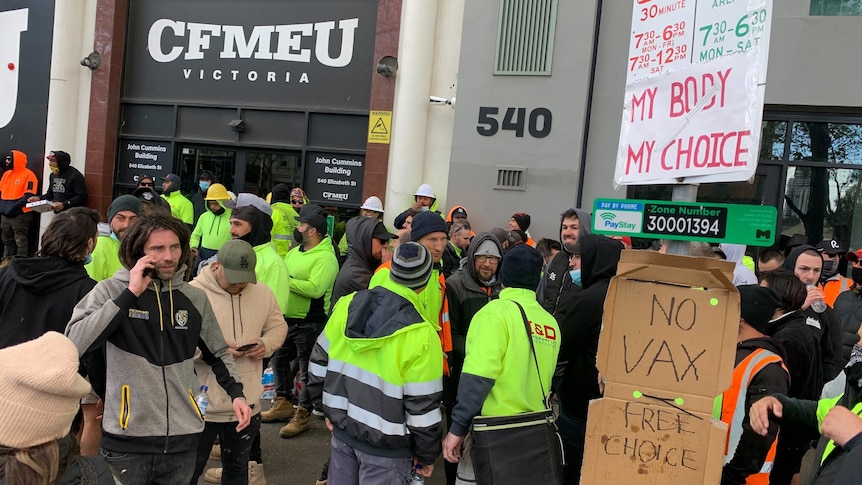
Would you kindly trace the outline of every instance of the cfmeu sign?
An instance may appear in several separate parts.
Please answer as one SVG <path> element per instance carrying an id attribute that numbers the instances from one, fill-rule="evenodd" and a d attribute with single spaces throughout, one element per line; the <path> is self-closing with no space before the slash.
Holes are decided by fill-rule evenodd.
<path id="1" fill-rule="evenodd" d="M 0 62 L 3 62 L 0 66 L 0 128 L 7 126 L 13 118 L 18 104 L 19 76 L 20 66 L 21 34 L 28 29 L 28 8 L 10 11 L 0 12 Z"/>

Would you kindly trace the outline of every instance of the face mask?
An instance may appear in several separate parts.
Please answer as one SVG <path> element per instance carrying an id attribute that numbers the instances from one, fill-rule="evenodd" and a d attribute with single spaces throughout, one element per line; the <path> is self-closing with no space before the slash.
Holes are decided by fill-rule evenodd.
<path id="1" fill-rule="evenodd" d="M 298 243 L 300 244 L 303 242 L 303 238 L 304 236 L 302 232 L 297 228 L 298 229 L 294 229 L 293 236 L 294 240 Z"/>
<path id="2" fill-rule="evenodd" d="M 210 186 L 211 185 L 210 182 L 200 181 L 199 184 L 199 186 L 202 191 L 207 191 L 207 190 Z"/>
<path id="3" fill-rule="evenodd" d="M 86 265 L 92 262 L 93 260 L 91 254 L 88 254 L 85 259 L 84 261 L 84 265 Z"/>
<path id="4" fill-rule="evenodd" d="M 582 285 L 581 276 L 581 269 L 574 269 L 569 271 L 569 274 L 572 280 L 573 284 L 580 286 Z"/>
<path id="5" fill-rule="evenodd" d="M 852 278 L 854 282 L 858 285 L 862 285 L 862 268 L 858 268 L 854 267 L 852 269 Z"/>
<path id="6" fill-rule="evenodd" d="M 120 241 L 117 235 L 113 232 L 110 235 L 111 238 L 118 242 L 120 242 Z"/>
<path id="7" fill-rule="evenodd" d="M 822 274 L 828 277 L 834 275 L 838 268 L 837 262 L 829 260 L 823 262 L 822 270 Z"/>
<path id="8" fill-rule="evenodd" d="M 210 210 L 214 215 L 218 216 L 222 215 L 225 211 L 225 208 L 220 206 L 219 207 L 217 210 L 210 209 Z"/>
<path id="9" fill-rule="evenodd" d="M 59 167 L 49 166 L 50 171 L 55 175 L 59 173 Z"/>

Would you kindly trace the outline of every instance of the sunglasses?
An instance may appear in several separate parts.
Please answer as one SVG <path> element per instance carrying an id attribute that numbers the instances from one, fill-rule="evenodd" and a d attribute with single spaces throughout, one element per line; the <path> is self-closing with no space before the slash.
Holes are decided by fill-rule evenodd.
<path id="1" fill-rule="evenodd" d="M 143 182 L 138 185 L 141 187 L 154 187 L 154 183 L 152 182 Z"/>
<path id="2" fill-rule="evenodd" d="M 291 204 L 296 205 L 303 205 L 304 203 L 304 201 L 300 199 L 291 199 L 290 202 Z"/>

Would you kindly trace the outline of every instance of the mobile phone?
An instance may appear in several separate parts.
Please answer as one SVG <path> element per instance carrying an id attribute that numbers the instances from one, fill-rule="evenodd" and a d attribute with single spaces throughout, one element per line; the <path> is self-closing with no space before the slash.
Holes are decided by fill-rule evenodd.
<path id="1" fill-rule="evenodd" d="M 155 279 L 157 278 L 155 268 L 145 268 L 141 274 L 145 277 L 150 277 L 151 279 Z"/>
<path id="2" fill-rule="evenodd" d="M 256 342 L 252 343 L 251 343 L 243 345 L 235 349 L 235 351 L 240 352 L 244 352 L 249 350 L 257 346 L 259 344 Z"/>

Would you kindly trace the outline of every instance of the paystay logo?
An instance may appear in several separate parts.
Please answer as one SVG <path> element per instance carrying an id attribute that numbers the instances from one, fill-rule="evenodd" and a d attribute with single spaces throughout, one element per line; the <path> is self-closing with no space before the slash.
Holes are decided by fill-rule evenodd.
<path id="1" fill-rule="evenodd" d="M 12 120 L 17 107 L 20 65 L 19 66 L 20 57 L 21 33 L 27 31 L 28 25 L 28 9 L 22 9 L 0 12 L 0 128 L 7 126 Z"/>

